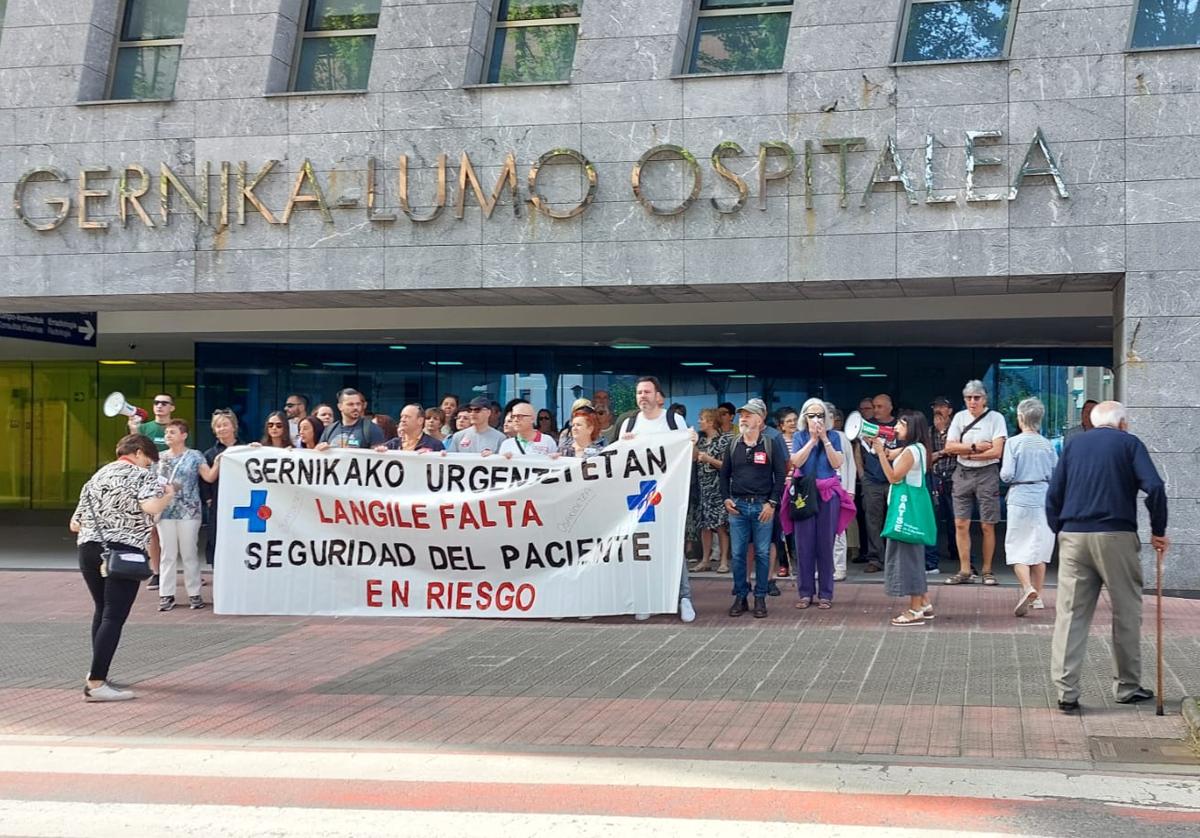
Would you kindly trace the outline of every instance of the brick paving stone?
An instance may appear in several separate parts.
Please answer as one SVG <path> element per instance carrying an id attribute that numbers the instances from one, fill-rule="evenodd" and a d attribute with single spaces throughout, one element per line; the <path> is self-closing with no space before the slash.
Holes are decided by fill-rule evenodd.
<path id="1" fill-rule="evenodd" d="M 116 712 L 80 701 L 90 603 L 76 573 L 2 573 L 0 734 L 415 743 L 433 747 L 592 748 L 756 754 L 894 754 L 913 757 L 1091 762 L 1089 736 L 1176 738 L 1183 730 L 1178 716 L 1154 717 L 1153 706 L 1122 707 L 1112 702 L 1108 602 L 1102 597 L 1089 643 L 1081 716 L 1060 715 L 1048 674 L 1053 607 L 1020 621 L 1010 616 L 1014 588 L 934 587 L 937 621 L 925 627 L 895 630 L 886 623 L 898 607 L 874 584 L 840 585 L 835 609 L 796 611 L 791 593 L 773 602 L 767 620 L 728 619 L 727 580 L 695 580 L 698 621 L 688 626 L 667 615 L 639 624 L 626 617 L 579 621 L 483 621 L 221 616 L 210 611 L 158 614 L 155 597 L 143 595 L 136 604 L 114 667 L 114 680 L 135 685 L 141 698 Z M 1200 601 L 1167 600 L 1166 682 L 1169 701 L 1196 690 L 1200 679 Z M 1153 602 L 1144 609 L 1143 655 L 1146 683 L 1153 683 Z"/>

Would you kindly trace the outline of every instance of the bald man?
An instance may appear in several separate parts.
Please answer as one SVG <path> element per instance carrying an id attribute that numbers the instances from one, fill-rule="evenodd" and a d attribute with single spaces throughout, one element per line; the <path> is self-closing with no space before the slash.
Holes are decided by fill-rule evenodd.
<path id="1" fill-rule="evenodd" d="M 859 471 L 862 476 L 862 493 L 866 538 L 861 540 L 860 557 L 868 562 L 863 572 L 874 573 L 883 570 L 884 546 L 881 534 L 886 516 L 889 484 L 877 457 L 868 445 L 860 445 L 856 448 L 860 466 Z M 894 408 L 892 398 L 887 394 L 879 394 L 872 399 L 872 422 L 880 426 L 894 427 L 897 421 L 893 414 Z M 894 447 L 894 442 L 888 442 L 887 447 Z"/>

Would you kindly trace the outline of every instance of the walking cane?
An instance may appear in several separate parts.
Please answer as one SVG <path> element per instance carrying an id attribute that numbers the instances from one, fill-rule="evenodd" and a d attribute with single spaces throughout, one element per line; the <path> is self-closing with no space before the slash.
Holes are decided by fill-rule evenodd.
<path id="1" fill-rule="evenodd" d="M 1164 552 L 1161 548 L 1156 550 L 1156 612 L 1157 666 L 1156 716 L 1164 716 L 1163 679 L 1163 604 L 1162 583 Z"/>

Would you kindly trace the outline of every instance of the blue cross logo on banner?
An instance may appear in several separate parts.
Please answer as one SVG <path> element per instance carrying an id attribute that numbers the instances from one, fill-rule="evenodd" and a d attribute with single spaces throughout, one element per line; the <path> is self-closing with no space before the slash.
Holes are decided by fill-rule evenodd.
<path id="1" fill-rule="evenodd" d="M 657 481 L 651 480 L 640 481 L 638 492 L 627 496 L 628 510 L 639 512 L 638 523 L 652 522 L 656 521 L 655 508 L 662 500 L 662 496 L 657 490 Z"/>
<path id="2" fill-rule="evenodd" d="M 249 505 L 234 507 L 233 520 L 245 519 L 248 524 L 247 532 L 252 533 L 264 533 L 267 529 L 267 521 L 272 515 L 271 509 L 266 504 L 267 490 L 251 490 Z"/>

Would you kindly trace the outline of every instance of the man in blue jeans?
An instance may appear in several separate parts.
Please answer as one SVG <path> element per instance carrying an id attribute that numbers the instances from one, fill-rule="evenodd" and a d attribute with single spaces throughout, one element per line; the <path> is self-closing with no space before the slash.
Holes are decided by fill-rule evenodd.
<path id="1" fill-rule="evenodd" d="M 767 437 L 763 432 L 767 411 L 765 404 L 761 399 L 751 399 L 738 410 L 738 424 L 742 435 L 731 444 L 719 474 L 720 488 L 729 517 L 734 588 L 734 602 L 729 611 L 730 616 L 737 617 L 749 610 L 747 599 L 749 594 L 747 551 L 752 538 L 755 549 L 754 617 L 761 618 L 767 615 L 766 600 L 770 583 L 769 558 L 774 516 L 785 479 L 788 456 L 781 436 Z"/>

